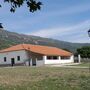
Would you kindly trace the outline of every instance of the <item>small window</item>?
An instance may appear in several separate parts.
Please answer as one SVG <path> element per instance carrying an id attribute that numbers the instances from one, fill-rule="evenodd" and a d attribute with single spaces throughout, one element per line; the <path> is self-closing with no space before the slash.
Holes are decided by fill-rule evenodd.
<path id="1" fill-rule="evenodd" d="M 17 60 L 20 61 L 20 56 L 17 56 Z"/>
<path id="2" fill-rule="evenodd" d="M 47 59 L 52 60 L 57 60 L 58 58 L 58 56 L 47 56 Z"/>
<path id="3" fill-rule="evenodd" d="M 53 56 L 53 59 L 57 60 L 58 58 L 58 56 Z"/>
<path id="4" fill-rule="evenodd" d="M 52 56 L 47 56 L 47 59 L 52 59 Z"/>
<path id="5" fill-rule="evenodd" d="M 6 56 L 5 58 L 4 56 L 4 62 L 8 61 L 7 60 Z"/>
<path id="6" fill-rule="evenodd" d="M 70 57 L 68 56 L 61 56 L 61 59 L 70 59 Z"/>

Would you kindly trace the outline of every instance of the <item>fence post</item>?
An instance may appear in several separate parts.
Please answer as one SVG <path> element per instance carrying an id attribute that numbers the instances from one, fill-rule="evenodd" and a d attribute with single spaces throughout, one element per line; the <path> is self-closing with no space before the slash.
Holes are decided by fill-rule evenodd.
<path id="1" fill-rule="evenodd" d="M 78 61 L 80 64 L 81 60 L 81 57 L 79 53 L 78 57 Z"/>

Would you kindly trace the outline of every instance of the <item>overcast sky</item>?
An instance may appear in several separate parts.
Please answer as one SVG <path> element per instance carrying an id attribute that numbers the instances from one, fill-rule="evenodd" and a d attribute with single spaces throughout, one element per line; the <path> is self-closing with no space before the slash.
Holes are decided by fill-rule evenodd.
<path id="1" fill-rule="evenodd" d="M 3 23 L 4 28 L 9 31 L 20 33 L 31 35 L 39 36 L 43 37 L 52 38 L 56 39 L 61 40 L 72 42 L 77 42 L 81 43 L 86 42 L 90 43 L 90 38 L 88 36 L 87 32 L 90 27 L 90 0 L 40 0 L 43 4 L 41 11 L 38 11 L 34 13 L 29 13 L 29 12 L 24 5 L 13 14 L 14 13 L 9 12 L 10 6 L 9 7 L 7 3 L 5 5 L 2 1 L 4 0 L 0 0 L 0 3 L 2 3 L 2 8 L 0 8 L 0 22 Z"/>

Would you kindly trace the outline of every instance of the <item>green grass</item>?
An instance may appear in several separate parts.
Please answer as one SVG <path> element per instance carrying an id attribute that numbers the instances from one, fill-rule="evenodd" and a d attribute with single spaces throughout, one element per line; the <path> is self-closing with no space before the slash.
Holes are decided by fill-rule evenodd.
<path id="1" fill-rule="evenodd" d="M 79 64 L 79 66 L 82 66 L 89 67 L 90 63 L 83 63 Z"/>
<path id="2" fill-rule="evenodd" d="M 75 65 L 69 65 L 71 66 L 75 66 L 86 67 L 90 67 L 90 63 L 88 62 L 89 63 L 85 62 L 87 63 L 83 62 L 82 63 Z"/>
<path id="3" fill-rule="evenodd" d="M 0 68 L 0 90 L 90 90 L 90 72 L 89 74 L 88 69 L 74 69 L 54 67 L 16 67 L 14 68 Z"/>

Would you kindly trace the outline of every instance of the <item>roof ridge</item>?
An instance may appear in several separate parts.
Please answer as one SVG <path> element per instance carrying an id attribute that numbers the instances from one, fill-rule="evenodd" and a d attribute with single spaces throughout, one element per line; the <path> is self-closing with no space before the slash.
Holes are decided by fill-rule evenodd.
<path id="1" fill-rule="evenodd" d="M 24 48 L 22 49 L 26 49 L 24 47 L 24 44 L 22 44 L 20 45 Z"/>
<path id="2" fill-rule="evenodd" d="M 68 51 L 55 47 L 45 46 L 40 45 L 28 44 L 19 44 L 14 46 L 13 46 L 3 50 L 0 52 L 6 52 L 11 51 L 24 50 L 31 51 L 37 53 L 49 55 L 53 54 L 54 55 L 71 55 L 72 53 Z"/>
<path id="3" fill-rule="evenodd" d="M 58 49 L 62 50 L 62 51 L 72 53 L 69 51 L 63 50 L 64 49 L 53 46 L 48 46 L 44 45 L 46 46 L 42 45 L 38 45 L 30 44 L 23 44 L 25 43 L 21 44 L 23 47 L 24 48 L 23 49 L 27 50 L 27 49 L 28 48 L 29 51 L 30 49 L 30 45 L 35 46 L 45 47 Z M 28 45 L 29 45 L 29 49 L 28 46 L 26 49 L 25 47 L 23 46 Z"/>
<path id="4" fill-rule="evenodd" d="M 47 47 L 53 48 L 57 48 L 58 47 L 52 46 L 41 45 L 29 44 L 20 44 L 23 45 L 31 45 L 36 46 Z"/>
<path id="5" fill-rule="evenodd" d="M 21 44 L 22 48 L 25 50 L 30 50 L 30 45 L 32 44 Z M 27 47 L 27 45 L 28 45 L 28 46 Z"/>

